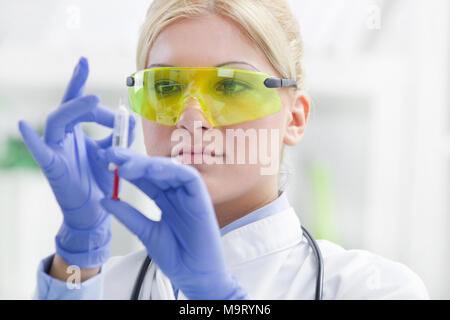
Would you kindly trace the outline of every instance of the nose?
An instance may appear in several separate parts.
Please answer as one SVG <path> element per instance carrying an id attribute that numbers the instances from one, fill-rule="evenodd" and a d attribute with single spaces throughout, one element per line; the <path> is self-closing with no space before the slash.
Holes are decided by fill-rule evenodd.
<path id="1" fill-rule="evenodd" d="M 195 130 L 207 130 L 213 127 L 208 121 L 205 116 L 198 101 L 195 97 L 189 97 L 185 102 L 186 105 L 175 127 L 188 130 L 190 133 L 194 134 Z"/>

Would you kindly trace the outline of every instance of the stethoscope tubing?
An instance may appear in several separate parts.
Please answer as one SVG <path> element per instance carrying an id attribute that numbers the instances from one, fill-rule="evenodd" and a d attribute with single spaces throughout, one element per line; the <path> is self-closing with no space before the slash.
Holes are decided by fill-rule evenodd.
<path id="1" fill-rule="evenodd" d="M 315 300 L 322 300 L 323 290 L 323 282 L 324 272 L 323 259 L 319 247 L 317 243 L 305 227 L 301 226 L 304 234 L 317 259 L 318 271 L 316 279 Z M 135 282 L 130 300 L 138 300 L 142 285 L 149 266 L 151 261 L 150 257 L 147 255 L 143 263 L 142 264 Z"/>

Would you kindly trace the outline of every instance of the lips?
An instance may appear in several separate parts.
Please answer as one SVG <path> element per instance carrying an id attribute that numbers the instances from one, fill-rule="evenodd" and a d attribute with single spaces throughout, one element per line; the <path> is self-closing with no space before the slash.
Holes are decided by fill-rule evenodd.
<path id="1" fill-rule="evenodd" d="M 208 148 L 208 146 L 203 147 L 202 145 L 197 145 L 193 146 L 187 146 L 179 147 L 178 154 L 177 152 L 176 157 L 179 157 L 187 160 L 190 159 L 193 161 L 193 159 L 197 159 L 214 158 L 216 159 L 224 156 L 224 153 L 220 153 L 216 152 L 217 151 L 212 148 Z"/>
<path id="2" fill-rule="evenodd" d="M 211 149 L 207 147 L 203 147 L 200 145 L 197 145 L 193 146 L 185 146 L 181 148 L 180 149 L 178 153 L 179 156 L 184 155 L 202 155 L 214 157 L 219 156 L 223 156 L 223 154 L 216 154 L 215 150 Z"/>

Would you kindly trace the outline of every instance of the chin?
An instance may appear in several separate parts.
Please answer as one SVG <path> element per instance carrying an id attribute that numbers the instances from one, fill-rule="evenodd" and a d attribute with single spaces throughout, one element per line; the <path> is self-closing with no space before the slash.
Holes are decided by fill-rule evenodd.
<path id="1" fill-rule="evenodd" d="M 214 204 L 218 203 L 223 202 L 230 198 L 229 187 L 230 181 L 222 176 L 218 170 L 212 165 L 200 164 L 192 164 L 193 167 L 197 168 L 203 179 L 210 195 L 211 199 Z"/>

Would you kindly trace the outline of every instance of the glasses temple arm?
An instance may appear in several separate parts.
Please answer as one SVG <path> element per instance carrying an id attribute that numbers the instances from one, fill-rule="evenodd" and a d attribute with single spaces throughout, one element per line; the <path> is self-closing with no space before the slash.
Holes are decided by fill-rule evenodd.
<path id="1" fill-rule="evenodd" d="M 297 84 L 295 80 L 290 79 L 272 78 L 267 78 L 266 80 L 265 78 L 264 85 L 268 88 L 278 88 L 295 86 L 297 89 Z"/>
<path id="2" fill-rule="evenodd" d="M 134 86 L 135 82 L 135 79 L 133 77 L 129 76 L 129 78 L 128 76 L 126 80 L 126 84 L 129 88 L 130 87 Z"/>

